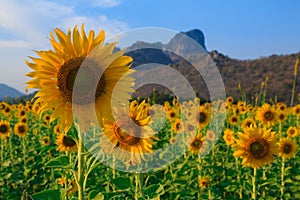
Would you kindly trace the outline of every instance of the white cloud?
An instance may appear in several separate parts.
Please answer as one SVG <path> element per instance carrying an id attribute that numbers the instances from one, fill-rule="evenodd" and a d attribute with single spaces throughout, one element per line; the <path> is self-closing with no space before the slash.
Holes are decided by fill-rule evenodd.
<path id="1" fill-rule="evenodd" d="M 96 0 L 92 2 L 92 5 L 105 8 L 113 7 L 117 6 L 121 4 L 121 0 Z"/>
<path id="2" fill-rule="evenodd" d="M 0 40 L 0 47 L 3 48 L 29 48 L 31 46 L 30 43 L 27 42 L 22 40 Z"/>
<path id="3" fill-rule="evenodd" d="M 96 33 L 102 29 L 105 31 L 106 37 L 112 36 L 113 35 L 124 31 L 129 29 L 128 25 L 125 23 L 117 20 L 113 20 L 109 19 L 105 16 L 101 15 L 103 16 L 97 16 L 92 18 L 83 16 L 76 16 L 68 18 L 66 18 L 61 22 L 60 26 L 65 28 L 66 29 L 69 27 L 73 27 L 77 24 L 81 26 L 82 23 L 86 24 L 85 25 L 85 29 L 86 31 L 91 30 L 95 30 Z"/>

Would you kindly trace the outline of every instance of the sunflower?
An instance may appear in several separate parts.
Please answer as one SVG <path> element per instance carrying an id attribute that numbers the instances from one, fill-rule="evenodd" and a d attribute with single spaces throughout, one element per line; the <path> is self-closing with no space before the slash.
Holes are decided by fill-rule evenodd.
<path id="1" fill-rule="evenodd" d="M 279 111 L 278 113 L 278 117 L 277 118 L 279 123 L 282 124 L 287 120 L 287 116 L 286 112 L 282 111 Z"/>
<path id="2" fill-rule="evenodd" d="M 75 140 L 74 139 L 63 134 L 59 134 L 57 137 L 56 142 L 58 151 L 62 152 L 66 151 L 73 152 L 77 152 L 77 144 Z"/>
<path id="3" fill-rule="evenodd" d="M 25 109 L 23 108 L 17 111 L 19 112 L 15 115 L 18 117 L 25 117 L 27 113 Z"/>
<path id="4" fill-rule="evenodd" d="M 276 143 L 277 138 L 275 132 L 271 132 L 271 129 L 267 130 L 266 128 L 258 128 L 252 127 L 248 129 L 243 133 L 238 133 L 238 139 L 236 139 L 236 144 L 232 145 L 235 151 L 233 155 L 236 157 L 242 157 L 242 165 L 247 166 L 254 168 L 259 168 L 263 166 L 268 163 L 271 163 L 273 160 L 273 154 L 278 154 L 278 149 Z"/>
<path id="5" fill-rule="evenodd" d="M 26 136 L 28 132 L 28 125 L 24 123 L 20 122 L 18 123 L 14 126 L 14 132 L 17 136 L 22 137 Z"/>
<path id="6" fill-rule="evenodd" d="M 114 51 L 117 43 L 111 43 L 104 46 L 104 31 L 101 30 L 99 34 L 95 37 L 94 31 L 90 31 L 87 37 L 84 30 L 84 24 L 82 24 L 80 33 L 77 26 L 74 27 L 73 32 L 69 29 L 67 34 L 57 28 L 54 29 L 54 34 L 50 32 L 50 42 L 54 50 L 42 51 L 37 51 L 39 58 L 29 57 L 33 62 L 26 61 L 27 65 L 35 71 L 25 74 L 33 79 L 27 82 L 27 89 L 32 88 L 38 89 L 36 96 L 36 103 L 41 103 L 40 112 L 47 110 L 55 110 L 51 116 L 51 122 L 59 117 L 65 133 L 69 130 L 73 122 L 73 114 L 77 116 L 81 131 L 87 130 L 91 122 L 97 123 L 98 119 L 101 125 L 103 117 L 112 119 L 111 110 L 111 105 L 129 99 L 128 92 L 132 92 L 133 78 L 128 76 L 134 71 L 130 69 L 132 58 L 128 56 L 123 56 L 124 51 Z M 97 119 L 91 114 L 93 110 L 96 110 Z M 118 94 L 118 99 L 113 98 L 113 92 Z"/>
<path id="7" fill-rule="evenodd" d="M 170 108 L 167 112 L 167 119 L 172 122 L 175 122 L 178 118 L 179 114 L 178 110 L 174 109 L 175 108 Z"/>
<path id="8" fill-rule="evenodd" d="M 295 156 L 297 151 L 298 146 L 294 140 L 293 142 L 291 138 L 281 138 L 278 144 L 279 148 L 279 156 L 281 156 L 285 161 L 285 159 L 289 159 Z"/>
<path id="9" fill-rule="evenodd" d="M 240 107 L 244 107 L 245 105 L 246 104 L 242 101 L 238 101 L 237 105 L 240 109 Z"/>
<path id="10" fill-rule="evenodd" d="M 177 141 L 175 137 L 171 137 L 170 139 L 170 143 L 174 145 L 175 143 L 176 145 Z"/>
<path id="11" fill-rule="evenodd" d="M 49 146 L 50 144 L 50 137 L 49 136 L 45 136 L 42 138 L 42 142 L 41 142 L 43 146 Z"/>
<path id="12" fill-rule="evenodd" d="M 31 110 L 34 114 L 38 114 L 39 110 L 40 110 L 40 106 L 38 102 L 35 102 L 32 107 L 32 110 Z"/>
<path id="13" fill-rule="evenodd" d="M 30 101 L 26 101 L 26 104 L 25 105 L 26 111 L 31 111 L 32 109 L 32 105 Z"/>
<path id="14" fill-rule="evenodd" d="M 52 116 L 48 113 L 46 113 L 45 115 L 44 113 L 43 120 L 44 124 L 49 124 L 51 117 Z"/>
<path id="15" fill-rule="evenodd" d="M 231 117 L 230 115 L 229 122 L 231 125 L 237 125 L 239 122 L 239 116 L 237 115 L 232 115 Z"/>
<path id="16" fill-rule="evenodd" d="M 226 103 L 227 105 L 231 105 L 232 104 L 234 100 L 233 97 L 230 96 L 226 98 Z"/>
<path id="17" fill-rule="evenodd" d="M 182 133 L 183 131 L 183 127 L 184 129 L 181 119 L 177 119 L 176 121 L 172 123 L 172 130 L 176 133 Z"/>
<path id="18" fill-rule="evenodd" d="M 247 108 L 244 106 L 240 106 L 242 107 L 238 107 L 239 111 L 239 114 L 243 115 L 247 113 Z"/>
<path id="19" fill-rule="evenodd" d="M 208 187 L 210 183 L 210 179 L 208 177 L 204 177 L 200 179 L 199 182 L 199 186 L 202 188 L 207 188 Z"/>
<path id="20" fill-rule="evenodd" d="M 191 153 L 196 154 L 201 154 L 205 153 L 205 152 L 207 148 L 207 144 L 208 146 L 206 139 L 205 141 L 205 137 L 203 137 L 199 134 L 193 137 L 191 137 L 186 141 L 189 143 L 187 143 L 189 147 L 188 149 Z M 193 135 L 195 135 L 194 133 Z"/>
<path id="21" fill-rule="evenodd" d="M 71 186 L 69 190 L 68 188 L 67 194 L 70 195 L 78 190 L 76 182 L 69 179 L 68 180 L 67 182 L 67 178 L 64 176 L 60 178 L 59 177 L 57 181 L 59 185 L 60 184 L 63 187 L 65 187 L 66 181 L 68 184 L 68 186 Z"/>
<path id="22" fill-rule="evenodd" d="M 119 108 L 115 112 L 117 117 L 115 121 L 106 120 L 104 124 L 104 134 L 101 138 L 100 145 L 105 153 L 112 154 L 120 159 L 126 163 L 130 162 L 131 163 L 137 164 L 141 163 L 141 159 L 145 159 L 144 154 L 152 152 L 153 136 L 156 133 L 148 126 L 151 122 L 149 115 L 149 113 L 144 111 L 145 105 L 144 107 L 145 102 L 140 103 L 142 104 L 137 104 L 137 102 L 131 102 L 129 109 L 129 113 Z"/>
<path id="23" fill-rule="evenodd" d="M 233 145 L 235 141 L 234 134 L 233 130 L 226 128 L 224 131 L 224 133 L 223 138 L 227 145 L 229 146 Z"/>
<path id="24" fill-rule="evenodd" d="M 197 126 L 195 124 L 188 121 L 185 121 L 184 124 L 184 128 L 186 132 L 187 130 L 187 133 L 191 133 L 195 134 L 197 130 Z"/>
<path id="25" fill-rule="evenodd" d="M 28 122 L 28 118 L 24 116 L 25 117 L 21 117 L 19 120 L 19 122 L 21 122 L 26 124 Z"/>
<path id="26" fill-rule="evenodd" d="M 277 114 L 275 109 L 269 104 L 264 104 L 262 107 L 258 108 L 255 118 L 255 119 L 260 121 L 263 124 L 267 126 L 273 126 L 275 123 L 277 119 Z"/>
<path id="27" fill-rule="evenodd" d="M 255 127 L 256 127 L 256 123 L 254 119 L 250 117 L 248 118 L 247 118 L 241 123 L 241 127 L 243 131 L 245 131 L 252 126 Z"/>
<path id="28" fill-rule="evenodd" d="M 206 138 L 211 141 L 214 141 L 216 139 L 216 135 L 214 131 L 212 130 L 208 130 L 206 133 Z"/>
<path id="29" fill-rule="evenodd" d="M 4 139 L 5 139 L 10 136 L 11 130 L 10 123 L 8 121 L 4 120 L 0 120 L 0 137 Z"/>
<path id="30" fill-rule="evenodd" d="M 75 181 L 69 181 L 69 183 L 71 187 L 67 192 L 68 195 L 70 195 L 77 191 L 78 189 L 77 185 Z"/>
<path id="31" fill-rule="evenodd" d="M 53 130 L 55 134 L 61 134 L 62 133 L 62 129 L 60 125 L 58 124 L 54 126 Z"/>
<path id="32" fill-rule="evenodd" d="M 291 126 L 286 130 L 288 131 L 286 131 L 289 137 L 296 137 L 298 133 L 298 131 L 296 127 L 292 126 Z"/>
<path id="33" fill-rule="evenodd" d="M 7 103 L 4 110 L 4 114 L 7 114 L 5 115 L 10 116 L 11 114 L 11 110 L 12 110 L 10 105 L 8 104 Z"/>
<path id="34" fill-rule="evenodd" d="M 296 104 L 298 105 L 293 106 L 292 111 L 294 115 L 299 116 L 300 116 L 300 104 Z"/>
<path id="35" fill-rule="evenodd" d="M 167 101 L 165 101 L 164 104 L 165 111 L 168 112 L 171 108 L 171 106 L 169 102 Z"/>
<path id="36" fill-rule="evenodd" d="M 287 109 L 287 105 L 286 104 L 282 102 L 278 102 L 276 105 L 278 111 L 282 111 L 282 112 L 286 110 Z"/>
<path id="37" fill-rule="evenodd" d="M 211 114 L 209 110 L 203 106 L 200 106 L 198 112 L 196 112 L 195 120 L 198 125 L 199 128 L 205 128 L 210 122 Z"/>

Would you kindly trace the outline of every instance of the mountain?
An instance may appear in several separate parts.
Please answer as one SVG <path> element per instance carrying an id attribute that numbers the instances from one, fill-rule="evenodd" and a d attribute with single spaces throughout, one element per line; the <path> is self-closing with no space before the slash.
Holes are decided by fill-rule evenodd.
<path id="1" fill-rule="evenodd" d="M 149 43 L 142 41 L 138 41 L 130 46 L 126 48 L 126 55 L 130 56 L 134 58 L 133 67 L 135 67 L 143 64 L 152 63 L 158 63 L 166 65 L 171 64 L 175 64 L 183 59 L 177 55 L 184 55 L 193 54 L 194 52 L 198 52 L 207 53 L 205 45 L 205 40 L 204 35 L 202 31 L 198 29 L 194 29 L 186 32 L 177 33 L 166 45 L 160 42 L 153 43 Z"/>
<path id="2" fill-rule="evenodd" d="M 24 94 L 13 88 L 5 84 L 0 83 L 0 99 L 5 99 L 7 97 L 11 97 L 11 98 L 23 96 Z"/>
<path id="3" fill-rule="evenodd" d="M 293 83 L 293 78 L 294 66 L 297 58 L 300 58 L 300 52 L 287 55 L 273 55 L 256 59 L 246 60 L 234 59 L 215 50 L 208 51 L 205 46 L 204 35 L 202 31 L 196 29 L 185 32 L 176 35 L 166 44 L 158 43 L 147 43 L 140 41 L 129 47 L 131 51 L 126 54 L 133 57 L 133 68 L 142 64 L 157 63 L 170 66 L 184 76 L 192 86 L 199 97 L 209 98 L 209 92 L 202 76 L 184 59 L 177 55 L 178 52 L 183 54 L 190 58 L 196 58 L 196 60 L 205 60 L 205 53 L 208 53 L 216 65 L 220 73 L 224 83 L 227 96 L 232 96 L 236 99 L 240 99 L 242 95 L 238 89 L 238 84 L 240 84 L 244 93 L 245 93 L 248 101 L 254 101 L 256 96 L 262 93 L 261 85 L 267 78 L 268 82 L 266 90 L 266 99 L 270 101 L 270 98 L 289 103 L 291 99 L 291 94 Z M 134 96 L 145 97 L 150 95 L 155 89 L 156 93 L 173 94 L 170 90 L 165 87 L 160 86 L 156 84 L 147 84 L 136 91 Z M 181 39 L 185 37 L 183 34 L 190 36 L 203 47 L 203 51 L 199 53 L 196 49 L 184 40 Z M 164 70 L 158 70 L 154 78 L 160 77 L 162 81 L 170 75 Z M 300 95 L 300 88 L 296 87 L 295 103 L 299 103 Z M 145 80 L 148 75 L 142 72 L 135 78 Z M 300 78 L 298 78 L 295 85 L 300 86 Z M 171 48 L 175 53 L 166 51 L 167 48 Z M 178 80 L 168 80 L 175 82 Z"/>

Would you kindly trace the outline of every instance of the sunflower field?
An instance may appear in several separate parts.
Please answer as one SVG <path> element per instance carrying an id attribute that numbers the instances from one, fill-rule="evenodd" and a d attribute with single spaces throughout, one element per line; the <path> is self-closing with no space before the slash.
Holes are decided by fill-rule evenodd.
<path id="1" fill-rule="evenodd" d="M 31 199 L 35 200 L 46 199 L 79 199 L 134 199 L 138 200 L 147 199 L 300 199 L 300 156 L 298 148 L 300 141 L 300 104 L 277 102 L 268 103 L 265 99 L 265 93 L 260 95 L 255 102 L 249 102 L 244 98 L 236 100 L 229 96 L 225 99 L 206 101 L 199 98 L 184 100 L 173 98 L 161 104 L 156 103 L 154 99 L 130 99 L 129 93 L 133 91 L 134 79 L 130 76 L 135 72 L 131 68 L 132 58 L 124 55 L 123 51 L 115 51 L 116 43 L 104 45 L 104 31 L 97 35 L 92 31 L 85 35 L 83 24 L 79 31 L 77 26 L 65 33 L 59 29 L 50 34 L 50 40 L 53 50 L 36 51 L 38 58 L 31 57 L 26 63 L 33 71 L 25 75 L 32 79 L 27 82 L 28 88 L 37 89 L 37 93 L 31 101 L 15 104 L 0 102 L 0 199 Z M 299 70 L 296 63 L 295 78 Z M 118 91 L 115 99 L 114 90 Z"/>

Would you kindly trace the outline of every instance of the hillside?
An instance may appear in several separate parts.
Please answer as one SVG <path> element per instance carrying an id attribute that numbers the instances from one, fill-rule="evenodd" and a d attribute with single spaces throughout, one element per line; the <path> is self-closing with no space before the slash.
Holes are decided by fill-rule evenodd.
<path id="1" fill-rule="evenodd" d="M 23 94 L 17 90 L 5 84 L 0 83 L 0 100 L 3 99 L 5 99 L 7 97 L 11 97 L 11 98 L 23 96 L 25 94 Z"/>
<path id="2" fill-rule="evenodd" d="M 210 56 L 216 64 L 223 79 L 227 95 L 233 96 L 236 99 L 242 98 L 236 85 L 240 84 L 247 96 L 248 101 L 254 100 L 254 99 L 260 92 L 262 82 L 268 77 L 267 94 L 266 99 L 268 100 L 272 97 L 278 98 L 278 101 L 290 102 L 293 82 L 293 72 L 296 59 L 300 57 L 300 52 L 298 53 L 287 55 L 274 55 L 251 60 L 240 60 L 231 58 L 222 54 L 215 50 L 208 52 Z M 155 43 L 151 44 L 141 42 L 134 44 L 132 49 L 137 49 L 132 51 L 127 54 L 133 57 L 134 60 L 133 67 L 149 63 L 157 63 L 170 66 L 180 72 L 189 82 L 195 90 L 198 96 L 206 98 L 209 98 L 209 94 L 205 83 L 197 71 L 187 62 L 175 54 L 170 52 L 164 51 L 164 47 L 173 45 L 175 50 L 179 48 L 191 57 L 198 57 L 205 56 L 200 51 L 200 55 L 188 50 L 190 48 L 183 42 L 181 42 L 181 38 L 176 35 L 168 44 Z M 158 93 L 164 93 L 171 94 L 171 92 L 165 88 L 155 85 L 146 85 L 138 90 L 135 94 L 135 96 L 144 97 L 149 96 L 154 90 L 158 90 Z M 197 42 L 206 50 L 204 42 L 204 34 L 196 29 L 184 33 L 198 39 Z M 158 71 L 159 76 L 167 78 L 168 74 Z M 145 74 L 141 73 L 138 78 L 145 79 Z M 296 96 L 300 91 L 300 87 L 296 88 Z M 297 85 L 300 85 L 300 77 L 297 80 Z M 146 46 L 148 48 L 138 49 L 138 47 Z M 169 80 L 173 82 L 177 80 Z M 156 48 L 163 48 L 161 50 Z M 175 40 L 177 37 L 177 43 Z"/>

